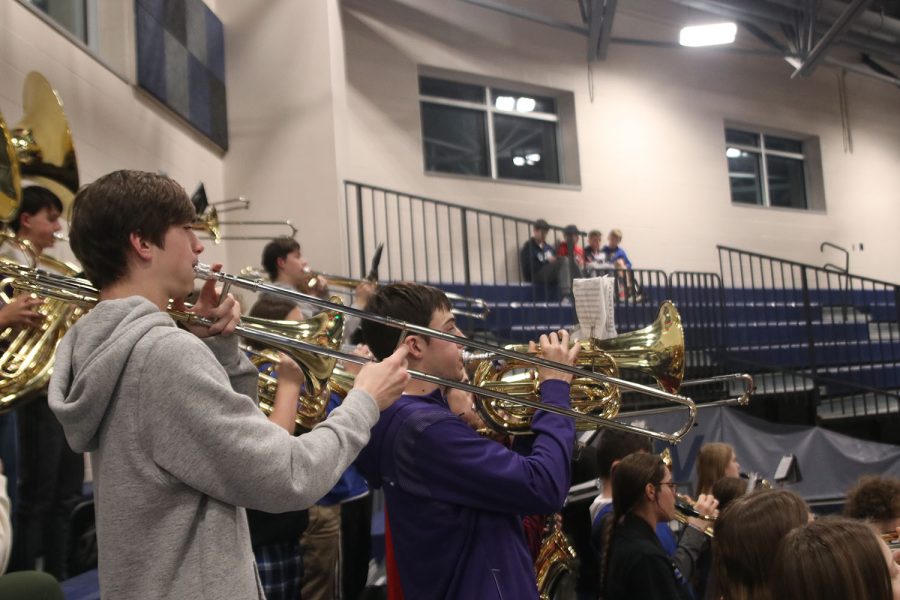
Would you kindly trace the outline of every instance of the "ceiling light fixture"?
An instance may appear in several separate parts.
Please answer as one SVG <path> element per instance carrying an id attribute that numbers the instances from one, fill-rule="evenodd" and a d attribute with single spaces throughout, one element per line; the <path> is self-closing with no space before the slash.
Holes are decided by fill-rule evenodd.
<path id="1" fill-rule="evenodd" d="M 735 23 L 731 22 L 683 27 L 680 32 L 679 42 L 682 46 L 693 47 L 697 47 L 729 44 L 735 42 L 737 27 Z"/>

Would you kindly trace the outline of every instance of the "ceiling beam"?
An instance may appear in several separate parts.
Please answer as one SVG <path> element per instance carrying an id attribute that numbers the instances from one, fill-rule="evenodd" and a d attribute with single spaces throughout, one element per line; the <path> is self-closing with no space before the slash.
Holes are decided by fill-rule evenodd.
<path id="1" fill-rule="evenodd" d="M 588 47 L 588 60 L 596 60 L 605 61 L 610 40 L 614 16 L 618 0 L 590 0 Z"/>
<path id="2" fill-rule="evenodd" d="M 790 77 L 809 76 L 823 57 L 826 51 L 833 41 L 847 29 L 851 24 L 869 5 L 874 0 L 853 0 L 820 39 L 804 59 L 800 67 Z"/>
<path id="3" fill-rule="evenodd" d="M 499 12 L 507 15 L 525 19 L 534 22 L 573 33 L 588 36 L 588 28 L 562 21 L 547 18 L 539 14 L 513 7 L 497 1 L 491 0 L 460 0 L 463 2 Z"/>

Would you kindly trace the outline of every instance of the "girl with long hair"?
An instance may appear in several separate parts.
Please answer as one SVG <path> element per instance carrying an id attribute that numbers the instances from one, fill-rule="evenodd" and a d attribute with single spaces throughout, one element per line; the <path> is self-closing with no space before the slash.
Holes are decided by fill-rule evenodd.
<path id="1" fill-rule="evenodd" d="M 655 532 L 656 524 L 674 519 L 676 486 L 669 470 L 657 454 L 635 453 L 626 457 L 616 465 L 612 473 L 613 516 L 607 522 L 603 537 L 604 548 L 601 569 L 601 587 L 603 600 L 627 600 L 637 598 L 644 600 L 685 600 L 692 597 L 688 586 L 663 549 Z"/>
<path id="2" fill-rule="evenodd" d="M 697 477 L 697 494 L 711 494 L 714 484 L 723 477 L 740 477 L 740 467 L 733 447 L 728 444 L 715 442 L 703 444 L 700 449 L 696 463 Z"/>
<path id="3" fill-rule="evenodd" d="M 772 595 L 780 600 L 802 600 L 813 598 L 819 600 L 894 600 L 900 593 L 900 571 L 887 547 L 868 526 L 861 522 L 839 517 L 827 517 L 789 532 L 779 547 L 770 576 Z"/>
<path id="4" fill-rule="evenodd" d="M 719 516 L 716 522 L 713 544 L 713 569 L 716 593 L 714 597 L 726 600 L 770 600 L 774 598 L 768 586 L 769 576 L 772 570 L 776 549 L 783 538 L 793 529 L 809 522 L 808 506 L 802 498 L 793 492 L 778 489 L 754 492 L 734 499 Z"/>

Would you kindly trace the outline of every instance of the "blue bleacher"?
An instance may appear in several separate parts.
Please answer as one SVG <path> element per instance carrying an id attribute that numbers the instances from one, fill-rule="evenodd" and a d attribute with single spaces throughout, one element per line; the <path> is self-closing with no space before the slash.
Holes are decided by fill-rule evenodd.
<path id="1" fill-rule="evenodd" d="M 873 387 L 900 387 L 900 337 L 897 333 L 897 309 L 893 290 L 866 290 L 812 289 L 808 291 L 808 304 L 804 304 L 804 293 L 799 289 L 708 288 L 685 286 L 669 288 L 643 288 L 644 301 L 616 302 L 615 314 L 618 331 L 625 332 L 645 326 L 655 318 L 657 306 L 664 299 L 673 299 L 682 317 L 687 349 L 692 352 L 705 351 L 711 355 L 724 350 L 733 358 L 761 365 L 771 365 L 807 372 L 811 368 L 813 356 L 808 347 L 810 340 L 814 345 L 814 360 L 819 374 Z M 576 321 L 574 307 L 546 297 L 547 293 L 528 284 L 503 285 L 440 285 L 445 290 L 486 300 L 492 308 L 486 321 L 458 318 L 463 330 L 489 332 L 501 340 L 519 343 L 536 338 L 539 334 L 561 326 L 572 327 Z M 895 323 L 884 330 L 876 329 L 880 323 Z"/>

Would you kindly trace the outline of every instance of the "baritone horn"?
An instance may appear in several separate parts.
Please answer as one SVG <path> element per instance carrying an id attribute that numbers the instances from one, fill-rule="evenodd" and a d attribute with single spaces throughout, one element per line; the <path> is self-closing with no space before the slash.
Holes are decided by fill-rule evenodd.
<path id="1" fill-rule="evenodd" d="M 671 301 L 665 301 L 660 307 L 657 318 L 650 326 L 606 340 L 590 339 L 576 341 L 582 346 L 576 364 L 583 369 L 617 378 L 621 369 L 638 370 L 652 376 L 663 390 L 672 394 L 678 390 L 684 373 L 684 336 L 680 315 Z M 473 373 L 473 383 L 478 387 L 504 393 L 517 398 L 523 397 L 537 401 L 540 397 L 538 372 L 527 361 L 506 359 L 490 353 L 470 355 L 467 359 L 468 367 Z M 621 399 L 620 386 L 607 383 L 598 383 L 583 376 L 574 378 L 571 385 L 570 400 L 573 409 L 584 414 L 611 420 L 618 415 Z M 476 408 L 489 427 L 503 434 L 530 434 L 534 410 L 521 405 L 476 395 Z M 529 353 L 528 345 L 511 345 L 504 348 L 523 354 Z M 576 420 L 576 430 L 595 429 L 591 422 Z"/>
<path id="2" fill-rule="evenodd" d="M 303 430 L 310 430 L 325 418 L 328 396 L 330 392 L 329 383 L 337 359 L 316 352 L 300 349 L 288 343 L 269 342 L 265 344 L 251 344 L 244 348 L 259 371 L 258 386 L 258 403 L 262 411 L 268 416 L 274 408 L 277 380 L 275 372 L 280 361 L 277 351 L 285 352 L 300 365 L 306 380 L 298 400 L 295 422 L 297 427 Z M 324 311 L 309 319 L 301 321 L 273 320 L 245 316 L 241 318 L 242 327 L 282 335 L 287 339 L 305 342 L 320 347 L 336 350 L 340 347 L 345 319 L 342 313 L 332 310 Z M 331 301 L 341 305 L 340 298 L 332 296 Z"/>

